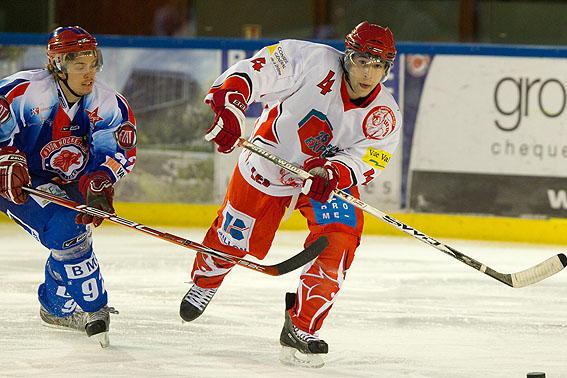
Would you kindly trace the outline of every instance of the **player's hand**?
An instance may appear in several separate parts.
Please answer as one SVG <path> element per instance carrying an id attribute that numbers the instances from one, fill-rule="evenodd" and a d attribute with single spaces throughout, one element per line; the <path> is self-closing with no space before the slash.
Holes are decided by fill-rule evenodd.
<path id="1" fill-rule="evenodd" d="M 102 171 L 96 171 L 82 176 L 79 180 L 79 189 L 85 199 L 85 203 L 87 206 L 102 210 L 109 213 L 114 214 L 113 202 L 114 190 L 112 182 L 108 174 Z M 76 217 L 76 224 L 88 224 L 92 223 L 96 228 L 100 225 L 104 219 L 99 217 L 95 217 L 89 214 L 79 213 Z"/>
<path id="2" fill-rule="evenodd" d="M 312 157 L 304 163 L 304 169 L 313 175 L 311 178 L 305 180 L 301 191 L 312 199 L 319 202 L 324 203 L 330 200 L 333 195 L 333 191 L 337 188 L 339 180 L 339 171 L 331 162 L 323 158 L 317 157 Z"/>
<path id="3" fill-rule="evenodd" d="M 221 89 L 213 93 L 211 98 L 206 100 L 216 115 L 212 125 L 207 131 L 205 138 L 208 141 L 213 140 L 218 146 L 218 151 L 222 153 L 229 153 L 234 149 L 242 133 L 243 126 L 245 121 L 245 112 L 248 107 L 244 96 L 240 92 Z"/>
<path id="4" fill-rule="evenodd" d="M 22 204 L 26 202 L 29 196 L 27 192 L 23 191 L 22 186 L 31 186 L 31 179 L 28 170 L 26 156 L 16 148 L 12 146 L 7 146 L 5 147 L 0 147 L 0 195 L 10 201 L 16 204 Z"/>

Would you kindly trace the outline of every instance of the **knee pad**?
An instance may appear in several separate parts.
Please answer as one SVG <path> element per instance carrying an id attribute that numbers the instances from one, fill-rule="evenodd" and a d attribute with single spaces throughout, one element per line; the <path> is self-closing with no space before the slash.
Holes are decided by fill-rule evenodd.
<path id="1" fill-rule="evenodd" d="M 87 251 L 78 256 L 79 252 L 76 250 L 70 253 L 62 253 L 62 251 L 52 252 L 46 264 L 45 277 L 45 282 L 40 289 L 40 300 L 42 304 L 46 303 L 52 307 L 47 309 L 54 314 L 63 313 L 71 309 L 72 305 L 68 300 L 72 300 L 86 312 L 93 312 L 107 304 L 107 295 L 97 259 L 90 245 Z M 53 307 L 59 308 L 53 312 Z"/>

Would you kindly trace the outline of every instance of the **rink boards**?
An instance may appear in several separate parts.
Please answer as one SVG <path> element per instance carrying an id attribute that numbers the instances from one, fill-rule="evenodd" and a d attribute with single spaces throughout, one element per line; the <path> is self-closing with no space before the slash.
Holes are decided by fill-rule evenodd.
<path id="1" fill-rule="evenodd" d="M 506 217 L 410 213 L 402 213 L 396 212 L 390 214 L 397 219 L 437 239 L 444 239 L 448 238 L 478 240 L 509 241 L 528 243 L 555 244 L 567 244 L 567 235 L 564 231 L 567 227 L 567 219 L 558 218 L 540 219 L 531 219 Z M 115 204 L 116 212 L 122 217 L 146 225 L 154 227 L 183 227 L 198 228 L 209 227 L 215 217 L 218 209 L 217 205 L 165 204 L 155 203 L 130 203 L 120 202 Z M 387 235 L 407 237 L 407 235 L 386 223 L 366 214 L 365 219 L 364 234 Z M 288 220 L 284 221 L 281 226 L 281 230 L 307 230 L 306 224 L 304 219 L 296 210 Z M 0 215 L 0 222 L 9 222 L 8 218 Z"/>
<path id="2" fill-rule="evenodd" d="M 388 167 L 379 178 L 360 191 L 364 201 L 433 236 L 552 243 L 567 243 L 561 231 L 567 208 L 567 143 L 567 93 L 566 48 L 448 44 L 402 43 L 398 44 L 399 54 L 386 86 L 398 101 L 403 112 L 404 131 L 401 145 Z M 105 55 L 105 69 L 99 77 L 124 94 L 135 111 L 139 128 L 138 162 L 134 173 L 117 188 L 119 215 L 150 225 L 205 227 L 214 219 L 217 206 L 222 200 L 237 154 L 225 155 L 216 154 L 202 138 L 210 117 L 207 107 L 202 105 L 202 97 L 214 79 L 228 66 L 255 53 L 259 48 L 278 42 L 273 40 L 199 39 L 174 39 L 154 37 L 120 37 L 100 36 L 99 41 Z M 0 33 L 0 45 L 10 45 L 11 53 L 0 58 L 0 75 L 5 76 L 19 70 L 41 67 L 45 64 L 44 35 Z M 400 234 L 388 225 L 366 217 L 366 233 Z M 295 215 L 281 226 L 285 229 L 304 229 L 304 221 Z M 249 111 L 247 125 L 250 130 L 262 107 L 254 105 Z M 325 41 L 341 50 L 342 41 Z"/>

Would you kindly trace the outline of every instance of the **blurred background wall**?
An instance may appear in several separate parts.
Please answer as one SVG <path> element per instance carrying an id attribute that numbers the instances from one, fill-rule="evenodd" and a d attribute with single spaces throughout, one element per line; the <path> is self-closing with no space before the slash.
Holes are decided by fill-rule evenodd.
<path id="1" fill-rule="evenodd" d="M 45 33 L 60 25 L 79 24 L 95 34 L 152 35 L 164 35 L 208 37 L 243 37 L 325 39 L 340 39 L 357 23 L 365 19 L 391 27 L 399 41 L 473 42 L 518 44 L 567 45 L 567 29 L 565 19 L 567 12 L 567 1 L 563 0 L 288 0 L 284 1 L 264 0 L 103 0 L 94 1 L 74 0 L 1 0 L 0 5 L 0 32 L 30 32 Z"/>
<path id="2" fill-rule="evenodd" d="M 391 27 L 396 37 L 399 54 L 386 85 L 403 110 L 404 134 L 401 146 L 384 174 L 362 189 L 362 199 L 384 211 L 402 211 L 398 218 L 425 232 L 436 236 L 567 244 L 567 170 L 567 72 L 564 67 L 567 57 L 567 0 L 234 0 L 230 1 L 212 0 L 0 0 L 0 78 L 20 70 L 44 67 L 46 34 L 59 25 L 80 25 L 96 35 L 104 50 L 105 68 L 98 77 L 125 95 L 134 109 L 138 123 L 138 158 L 135 172 L 117 188 L 117 209 L 120 215 L 144 223 L 207 227 L 221 202 L 238 152 L 220 156 L 202 137 L 213 115 L 201 101 L 213 80 L 230 65 L 281 38 L 320 40 L 342 50 L 344 35 L 363 19 Z M 391 228 L 367 216 L 365 232 L 392 233 Z M 284 228 L 304 229 L 304 219 L 293 215 Z M 246 125 L 250 130 L 262 105 L 250 108 Z"/>

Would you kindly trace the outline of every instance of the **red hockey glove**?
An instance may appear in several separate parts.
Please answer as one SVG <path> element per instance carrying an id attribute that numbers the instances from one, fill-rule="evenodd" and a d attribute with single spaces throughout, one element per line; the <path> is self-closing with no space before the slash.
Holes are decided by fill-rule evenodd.
<path id="1" fill-rule="evenodd" d="M 317 157 L 312 157 L 304 163 L 304 169 L 313 175 L 312 178 L 306 179 L 303 185 L 302 192 L 314 200 L 323 203 L 327 202 L 332 198 L 333 192 L 337 187 L 339 180 L 339 171 L 331 162 L 323 158 Z"/>
<path id="2" fill-rule="evenodd" d="M 244 96 L 240 93 L 236 91 L 230 91 L 222 89 L 213 93 L 212 98 L 206 100 L 216 115 L 212 125 L 207 131 L 205 138 L 208 141 L 213 140 L 218 146 L 218 151 L 222 153 L 229 153 L 234 149 L 242 133 L 243 126 L 245 121 L 245 112 L 248 107 Z"/>
<path id="3" fill-rule="evenodd" d="M 87 206 L 102 210 L 109 213 L 114 214 L 113 202 L 114 190 L 112 182 L 108 174 L 102 171 L 96 171 L 82 176 L 79 180 L 79 189 L 83 196 Z M 97 228 L 102 222 L 104 218 L 96 217 L 83 213 L 79 213 L 76 217 L 76 224 L 88 224 L 92 223 Z"/>
<path id="4" fill-rule="evenodd" d="M 26 202 L 29 196 L 27 192 L 23 191 L 22 186 L 31 186 L 31 179 L 28 170 L 26 156 L 13 146 L 9 146 L 5 147 L 0 147 L 0 195 L 10 201 L 16 204 L 22 204 Z"/>

